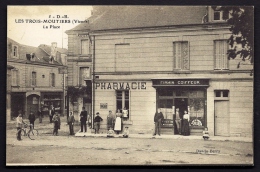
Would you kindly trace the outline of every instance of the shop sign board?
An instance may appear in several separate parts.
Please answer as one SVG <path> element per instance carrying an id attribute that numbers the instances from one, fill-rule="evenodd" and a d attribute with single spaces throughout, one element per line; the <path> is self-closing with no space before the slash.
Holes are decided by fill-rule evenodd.
<path id="1" fill-rule="evenodd" d="M 107 109 L 107 103 L 100 103 L 100 109 Z"/>
<path id="2" fill-rule="evenodd" d="M 153 82 L 153 86 L 209 86 L 209 79 L 154 79 L 152 80 Z"/>

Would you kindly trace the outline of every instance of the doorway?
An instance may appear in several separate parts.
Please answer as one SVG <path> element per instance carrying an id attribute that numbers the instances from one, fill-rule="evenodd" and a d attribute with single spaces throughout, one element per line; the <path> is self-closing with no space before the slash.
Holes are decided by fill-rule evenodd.
<path id="1" fill-rule="evenodd" d="M 218 136 L 229 136 L 229 132 L 230 118 L 228 108 L 229 110 L 229 101 L 215 101 L 215 135 Z"/>
<path id="2" fill-rule="evenodd" d="M 176 98 L 174 99 L 175 107 L 175 112 L 178 107 L 179 109 L 180 118 L 182 119 L 184 112 L 184 110 L 187 110 L 188 106 L 188 98 Z"/>

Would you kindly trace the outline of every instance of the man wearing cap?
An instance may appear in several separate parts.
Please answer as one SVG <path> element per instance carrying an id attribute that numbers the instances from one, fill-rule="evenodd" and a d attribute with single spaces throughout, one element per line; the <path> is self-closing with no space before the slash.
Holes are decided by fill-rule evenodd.
<path id="1" fill-rule="evenodd" d="M 31 112 L 28 118 L 30 123 L 30 125 L 31 123 L 34 130 L 34 126 L 35 116 L 33 112 Z"/>
<path id="2" fill-rule="evenodd" d="M 109 109 L 109 115 L 107 117 L 107 130 L 111 129 L 110 128 L 114 129 L 115 117 L 112 113 L 111 109 L 110 111 Z"/>
<path id="3" fill-rule="evenodd" d="M 97 112 L 95 117 L 94 120 L 95 130 L 95 134 L 98 133 L 99 135 L 100 123 L 102 121 L 104 120 L 99 116 L 99 112 Z"/>

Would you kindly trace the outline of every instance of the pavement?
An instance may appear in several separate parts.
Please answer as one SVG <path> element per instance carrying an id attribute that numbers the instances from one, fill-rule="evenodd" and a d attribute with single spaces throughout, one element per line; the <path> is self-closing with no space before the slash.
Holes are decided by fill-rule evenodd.
<path id="1" fill-rule="evenodd" d="M 197 140 L 201 140 L 203 139 L 202 136 L 197 136 L 189 135 L 191 136 L 175 135 L 158 135 L 154 136 L 151 134 L 131 134 L 130 132 L 129 137 L 130 138 L 138 138 L 157 139 L 178 139 Z M 229 137 L 213 136 L 209 136 L 211 137 L 207 140 L 220 141 L 226 141 L 245 142 L 253 142 L 252 139 L 253 138 L 245 137 Z M 77 137 L 107 137 L 107 135 L 106 133 L 94 134 L 95 133 L 91 132 L 91 129 L 88 129 L 86 133 L 78 131 L 75 135 Z M 123 135 L 121 134 L 116 135 L 115 133 L 114 138 L 123 138 Z"/>
<path id="2" fill-rule="evenodd" d="M 131 134 L 131 130 L 128 138 L 137 138 L 156 139 L 174 139 L 179 140 L 177 139 L 196 140 L 203 140 L 202 136 L 190 135 L 191 136 L 175 135 L 158 135 L 154 136 L 151 134 Z M 253 142 L 253 138 L 247 137 L 234 137 L 214 136 L 209 136 L 211 137 L 207 140 L 220 141 L 225 141 L 244 142 Z M 46 134 L 48 133 L 52 133 L 52 130 L 53 124 L 49 122 L 47 117 L 43 117 L 43 123 L 39 124 L 37 119 L 36 118 L 35 124 L 36 128 L 40 128 L 46 132 L 42 132 Z M 80 129 L 79 131 L 75 133 L 75 137 L 95 137 L 93 138 L 100 137 L 107 137 L 106 133 L 95 134 L 92 129 L 88 128 L 86 133 L 84 132 L 80 132 Z M 66 118 L 65 117 L 61 117 L 61 128 L 59 131 L 67 133 L 69 132 L 68 126 L 66 122 Z M 11 129 L 15 128 L 15 121 L 9 121 L 11 122 L 7 122 L 7 130 L 13 128 Z M 122 134 L 116 134 L 115 133 L 114 138 L 123 138 Z M 27 119 L 23 120 L 27 123 L 29 123 Z M 74 126 L 74 129 L 80 127 L 78 126 Z M 75 124 L 78 125 L 80 124 Z"/>

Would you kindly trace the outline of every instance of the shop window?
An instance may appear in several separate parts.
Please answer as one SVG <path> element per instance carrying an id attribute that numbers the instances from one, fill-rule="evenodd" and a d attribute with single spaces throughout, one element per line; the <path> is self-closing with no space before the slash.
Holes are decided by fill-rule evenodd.
<path id="1" fill-rule="evenodd" d="M 31 84 L 32 86 L 36 86 L 36 72 L 32 72 L 31 79 Z"/>
<path id="2" fill-rule="evenodd" d="M 81 40 L 81 53 L 82 55 L 86 55 L 89 54 L 89 41 L 87 40 Z"/>
<path id="3" fill-rule="evenodd" d="M 91 79 L 90 71 L 90 67 L 80 67 L 80 79 L 79 84 L 82 85 L 86 85 L 86 81 L 84 80 L 88 80 Z"/>
<path id="4" fill-rule="evenodd" d="M 130 114 L 129 109 L 129 90 L 121 90 L 123 91 L 119 90 L 121 91 L 116 91 L 116 105 L 117 109 L 120 109 L 121 113 L 126 112 L 122 115 L 126 114 L 125 115 L 124 117 L 128 119 L 129 119 Z"/>
<path id="5" fill-rule="evenodd" d="M 130 70 L 130 52 L 129 47 L 130 49 L 130 44 L 116 44 L 115 47 L 116 56 L 115 59 L 116 71 L 129 72 Z"/>
<path id="6" fill-rule="evenodd" d="M 173 96 L 173 91 L 169 89 L 158 89 L 158 96 Z"/>
<path id="7" fill-rule="evenodd" d="M 191 126 L 205 126 L 205 117 L 204 113 L 205 99 L 203 98 L 190 98 L 189 110 L 190 116 L 190 122 Z"/>
<path id="8" fill-rule="evenodd" d="M 178 69 L 189 70 L 190 66 L 189 68 L 189 49 L 188 45 L 189 46 L 187 41 L 183 41 L 185 42 L 173 42 L 173 47 L 174 69 Z"/>
<path id="9" fill-rule="evenodd" d="M 12 86 L 18 86 L 19 84 L 19 71 L 17 69 L 13 69 L 11 74 L 12 82 Z"/>
<path id="10" fill-rule="evenodd" d="M 217 70 L 227 70 L 228 68 L 228 56 L 227 52 L 228 48 L 228 44 L 227 40 L 215 40 L 214 43 L 214 66 L 215 64 L 214 69 Z"/>
<path id="11" fill-rule="evenodd" d="M 55 73 L 50 73 L 50 85 L 53 87 L 55 87 Z"/>
<path id="12" fill-rule="evenodd" d="M 229 90 L 215 90 L 215 98 L 228 98 L 229 96 Z"/>

